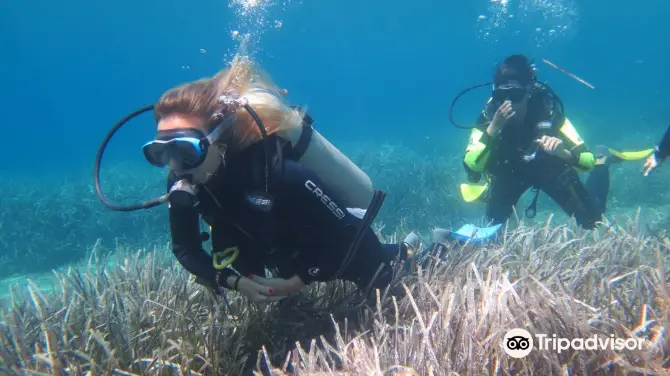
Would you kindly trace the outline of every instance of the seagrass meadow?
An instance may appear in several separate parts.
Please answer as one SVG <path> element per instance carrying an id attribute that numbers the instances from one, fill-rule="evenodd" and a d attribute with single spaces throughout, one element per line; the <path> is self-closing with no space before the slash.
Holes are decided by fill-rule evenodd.
<path id="1" fill-rule="evenodd" d="M 0 276 L 7 281 L 0 303 L 0 375 L 255 375 L 668 375 L 670 366 L 668 258 L 670 246 L 666 237 L 670 199 L 666 186 L 670 171 L 662 169 L 642 180 L 637 163 L 625 163 L 612 167 L 612 185 L 606 222 L 596 231 L 584 231 L 567 218 L 549 198 L 541 194 L 536 219 L 521 217 L 530 197 L 525 196 L 497 242 L 486 245 L 447 245 L 445 252 L 424 254 L 420 267 L 412 274 L 399 276 L 387 290 L 362 294 L 346 282 L 313 285 L 299 294 L 269 305 L 253 305 L 234 292 L 219 297 L 198 283 L 176 261 L 170 252 L 166 213 L 163 208 L 131 213 L 109 212 L 98 202 L 89 172 L 52 181 L 46 188 L 42 179 L 19 178 L 1 188 Z M 375 151 L 349 154 L 388 195 L 375 226 L 381 239 L 394 242 L 415 230 L 428 243 L 433 227 L 456 227 L 479 219 L 484 206 L 462 203 L 457 187 L 464 179 L 459 158 L 419 155 L 392 145 L 354 145 L 350 149 Z M 506 332 L 514 327 L 570 339 L 596 336 L 638 339 L 641 348 L 557 351 L 536 349 L 520 360 L 506 355 L 501 345 Z M 165 190 L 162 174 L 117 164 L 106 167 L 102 178 L 108 198 L 123 203 L 152 198 Z"/>

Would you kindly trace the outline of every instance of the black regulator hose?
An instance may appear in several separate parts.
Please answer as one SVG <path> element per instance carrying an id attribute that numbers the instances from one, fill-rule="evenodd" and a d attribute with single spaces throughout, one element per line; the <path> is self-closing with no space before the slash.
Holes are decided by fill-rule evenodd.
<path id="1" fill-rule="evenodd" d="M 453 109 L 457 101 L 466 93 L 472 90 L 476 89 L 480 87 L 493 85 L 492 81 L 468 87 L 465 89 L 458 93 L 452 102 L 450 107 L 449 114 L 449 118 L 452 124 L 456 127 L 462 129 L 469 129 L 479 128 L 487 125 L 491 122 L 489 121 L 480 124 L 476 124 L 469 126 L 460 125 L 455 122 L 453 118 Z M 554 99 L 558 104 L 560 113 L 565 113 L 564 108 L 563 102 L 560 98 L 548 84 L 535 80 L 535 83 L 546 90 Z"/>
<path id="2" fill-rule="evenodd" d="M 481 124 L 477 124 L 470 126 L 459 125 L 454 121 L 453 116 L 453 109 L 457 101 L 466 93 L 477 88 L 485 86 L 490 86 L 494 84 L 491 81 L 486 83 L 479 84 L 477 85 L 471 86 L 463 90 L 458 94 L 456 96 L 452 102 L 450 107 L 449 114 L 449 118 L 452 124 L 456 127 L 462 129 L 471 129 L 480 127 L 489 124 L 486 122 Z"/>
<path id="3" fill-rule="evenodd" d="M 103 153 L 109 141 L 118 130 L 126 123 L 133 118 L 145 112 L 150 111 L 154 108 L 154 105 L 149 105 L 136 110 L 119 121 L 107 134 L 98 150 L 95 162 L 94 171 L 95 188 L 100 201 L 108 208 L 112 210 L 125 212 L 151 208 L 157 206 L 166 202 L 168 198 L 167 194 L 151 200 L 128 206 L 123 206 L 114 204 L 104 196 L 102 192 L 99 175 L 100 175 L 100 166 Z"/>
<path id="4" fill-rule="evenodd" d="M 256 112 L 248 103 L 244 105 L 245 110 L 249 113 L 256 123 L 261 133 L 264 144 L 265 157 L 265 175 L 266 193 L 268 193 L 269 177 L 269 166 L 271 162 L 271 156 L 269 144 L 267 131 L 262 121 L 259 116 Z"/>

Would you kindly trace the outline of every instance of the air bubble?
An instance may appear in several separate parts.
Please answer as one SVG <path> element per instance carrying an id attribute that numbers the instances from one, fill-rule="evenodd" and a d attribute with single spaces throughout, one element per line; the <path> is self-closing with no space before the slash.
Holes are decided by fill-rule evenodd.
<path id="1" fill-rule="evenodd" d="M 487 9 L 477 19 L 478 34 L 486 40 L 503 39 L 517 34 L 517 30 L 521 31 L 520 35 L 529 35 L 539 46 L 548 42 L 569 36 L 576 30 L 574 26 L 579 21 L 579 8 L 577 0 L 491 0 L 486 4 Z"/>

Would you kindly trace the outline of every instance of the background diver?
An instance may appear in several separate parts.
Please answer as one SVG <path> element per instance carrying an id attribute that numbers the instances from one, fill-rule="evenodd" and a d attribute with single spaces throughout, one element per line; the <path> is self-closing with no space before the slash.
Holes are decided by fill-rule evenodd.
<path id="1" fill-rule="evenodd" d="M 311 282 L 342 279 L 354 282 L 361 288 L 384 288 L 392 279 L 395 261 L 409 258 L 407 244 L 381 244 L 364 215 L 374 203 L 375 197 L 369 177 L 310 126 L 311 118 L 298 108 L 286 106 L 281 99 L 281 91 L 260 80 L 249 61 L 237 57 L 230 69 L 223 70 L 213 77 L 179 86 L 164 93 L 153 108 L 157 127 L 156 139 L 144 145 L 144 156 L 153 165 L 171 167 L 168 180 L 169 218 L 173 253 L 182 266 L 214 289 L 236 289 L 255 302 L 277 300 L 298 291 Z M 200 217 L 210 224 L 213 254 L 225 249 L 235 258 L 231 268 L 217 268 L 217 261 L 202 248 L 203 238 L 199 227 Z M 362 234 L 357 251 L 348 252 L 357 234 Z M 265 268 L 278 273 L 278 278 L 266 278 Z M 381 265 L 382 271 L 374 278 Z"/>
<path id="2" fill-rule="evenodd" d="M 569 120 L 565 115 L 560 100 L 548 86 L 537 81 L 534 67 L 524 55 L 511 55 L 499 64 L 494 72 L 493 93 L 472 131 L 463 160 L 470 182 L 477 183 L 484 174 L 488 183 L 486 195 L 481 198 L 486 201 L 486 214 L 489 219 L 498 224 L 507 220 L 522 194 L 532 187 L 537 191 L 532 204 L 526 211 L 527 216 L 534 217 L 537 195 L 541 189 L 558 203 L 569 216 L 574 216 L 578 224 L 584 228 L 591 229 L 602 219 L 609 190 L 609 164 L 620 161 L 604 146 L 597 147 L 597 156 L 589 150 Z M 591 172 L 585 184 L 579 179 L 577 171 Z"/>
<path id="3" fill-rule="evenodd" d="M 669 126 L 659 144 L 655 147 L 653 151 L 646 159 L 643 166 L 643 175 L 647 176 L 657 167 L 661 165 L 670 154 L 670 126 Z"/>

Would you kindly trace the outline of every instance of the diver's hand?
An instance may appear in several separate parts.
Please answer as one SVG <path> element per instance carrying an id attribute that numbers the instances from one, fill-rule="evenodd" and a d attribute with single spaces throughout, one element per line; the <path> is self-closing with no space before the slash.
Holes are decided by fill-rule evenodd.
<path id="1" fill-rule="evenodd" d="M 648 176 L 651 172 L 654 169 L 659 166 L 662 162 L 662 160 L 659 164 L 659 162 L 656 158 L 656 153 L 653 153 L 647 157 L 644 163 L 643 168 L 643 176 Z"/>
<path id="2" fill-rule="evenodd" d="M 571 157 L 570 153 L 565 149 L 565 146 L 562 140 L 558 138 L 545 135 L 535 141 L 542 150 L 551 155 L 557 156 L 565 159 Z"/>
<path id="3" fill-rule="evenodd" d="M 306 286 L 299 276 L 296 275 L 288 279 L 278 278 L 264 278 L 253 274 L 249 276 L 251 280 L 267 287 L 270 287 L 274 294 L 278 295 L 285 296 L 290 294 L 299 292 L 302 288 Z"/>
<path id="4" fill-rule="evenodd" d="M 236 281 L 239 277 L 237 284 L 237 290 L 245 296 L 249 300 L 256 303 L 265 303 L 280 300 L 286 297 L 276 293 L 272 288 L 253 281 L 251 279 L 239 276 L 227 277 L 227 282 L 231 289 L 234 289 Z M 222 289 L 224 288 L 220 287 L 218 288 Z"/>
<path id="5" fill-rule="evenodd" d="M 487 128 L 487 133 L 492 136 L 497 134 L 504 128 L 506 127 L 510 120 L 515 114 L 511 101 L 507 100 L 497 109 L 491 122 Z"/>

